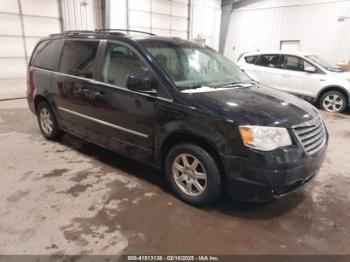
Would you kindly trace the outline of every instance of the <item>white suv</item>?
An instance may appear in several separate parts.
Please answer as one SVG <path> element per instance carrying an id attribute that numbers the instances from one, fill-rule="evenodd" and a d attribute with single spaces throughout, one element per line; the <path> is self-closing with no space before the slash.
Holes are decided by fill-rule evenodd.
<path id="1" fill-rule="evenodd" d="M 252 78 L 257 81 L 277 89 L 294 94 L 312 102 L 318 103 L 321 109 L 331 112 L 342 112 L 350 102 L 350 72 L 346 72 L 329 64 L 318 56 L 299 52 L 286 52 L 279 51 L 275 52 L 265 52 L 245 53 L 241 55 L 237 62 L 238 66 Z"/>

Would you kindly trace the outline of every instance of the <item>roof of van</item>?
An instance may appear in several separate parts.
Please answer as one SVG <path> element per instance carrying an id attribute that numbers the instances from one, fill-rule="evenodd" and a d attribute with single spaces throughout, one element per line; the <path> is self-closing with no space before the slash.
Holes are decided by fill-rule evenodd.
<path id="1" fill-rule="evenodd" d="M 180 38 L 181 37 L 172 37 L 158 36 L 152 33 L 134 30 L 118 29 L 107 29 L 105 30 L 97 30 L 93 31 L 87 30 L 83 30 L 67 31 L 62 33 L 52 34 L 46 39 L 78 38 L 85 39 L 101 39 L 99 38 L 108 39 L 116 39 L 120 40 L 124 38 L 126 39 L 143 42 L 165 42 L 183 46 L 189 46 L 193 47 L 195 46 L 199 47 L 203 47 L 203 45 L 197 42 Z"/>
<path id="2" fill-rule="evenodd" d="M 171 44 L 178 45 L 184 47 L 204 47 L 197 42 L 192 41 L 180 38 L 181 37 L 172 37 L 158 36 L 151 33 L 133 30 L 115 29 L 111 29 L 109 30 L 97 30 L 93 31 L 85 30 L 71 31 L 67 31 L 63 33 L 53 34 L 50 35 L 49 38 L 54 38 L 58 39 L 67 38 L 95 39 L 101 39 L 99 38 L 108 39 L 116 39 L 120 40 L 124 38 L 126 39 L 143 42 L 166 42 L 167 44 Z"/>

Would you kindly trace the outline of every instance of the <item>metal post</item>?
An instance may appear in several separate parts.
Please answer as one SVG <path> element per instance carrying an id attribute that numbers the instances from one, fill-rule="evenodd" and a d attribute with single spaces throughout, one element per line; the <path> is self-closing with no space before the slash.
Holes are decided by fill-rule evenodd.
<path id="1" fill-rule="evenodd" d="M 110 7 L 109 0 L 102 0 L 101 3 L 101 11 L 102 29 L 110 28 L 110 15 L 111 14 L 107 13 L 110 9 Z"/>
<path id="2" fill-rule="evenodd" d="M 104 9 L 105 1 L 103 0 L 94 0 L 94 6 L 93 10 L 95 17 L 95 29 L 103 29 L 104 27 Z"/>
<path id="3" fill-rule="evenodd" d="M 63 24 L 62 9 L 62 4 L 61 0 L 57 0 L 59 16 L 60 29 L 62 33 L 64 30 Z"/>
<path id="4" fill-rule="evenodd" d="M 152 6 L 153 0 L 150 0 L 151 9 L 150 12 L 150 33 L 153 33 L 152 24 L 153 26 L 152 22 L 153 16 L 153 4 Z"/>
<path id="5" fill-rule="evenodd" d="M 192 13 L 191 6 L 191 0 L 189 0 L 188 5 L 188 23 L 187 36 L 187 40 L 190 40 L 191 32 L 192 32 L 191 27 L 191 11 Z"/>
<path id="6" fill-rule="evenodd" d="M 25 37 L 25 33 L 24 24 L 22 8 L 21 4 L 21 0 L 18 0 L 19 13 L 21 25 L 21 34 L 23 43 L 25 59 L 26 65 L 28 65 L 28 58 L 27 47 Z"/>
<path id="7" fill-rule="evenodd" d="M 129 2 L 130 1 L 126 0 L 126 29 L 129 30 L 130 29 L 129 26 Z"/>
<path id="8" fill-rule="evenodd" d="M 173 5 L 171 1 L 170 4 L 171 5 L 170 8 L 170 36 L 172 37 L 173 36 L 172 31 L 173 16 L 171 15 L 173 14 L 172 7 Z"/>

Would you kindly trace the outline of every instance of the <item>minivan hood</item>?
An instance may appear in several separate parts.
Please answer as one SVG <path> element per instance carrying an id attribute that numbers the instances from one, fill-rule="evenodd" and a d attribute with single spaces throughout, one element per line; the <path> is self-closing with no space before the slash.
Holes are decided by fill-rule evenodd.
<path id="1" fill-rule="evenodd" d="M 236 88 L 230 88 L 205 92 L 196 92 L 185 95 L 193 97 L 192 101 L 200 107 L 204 107 L 214 113 L 218 113 L 226 119 L 239 125 L 252 125 L 275 126 L 281 126 L 288 127 L 308 121 L 318 116 L 318 112 L 316 108 L 307 102 L 293 95 L 281 92 L 269 87 L 260 84 L 255 86 Z"/>

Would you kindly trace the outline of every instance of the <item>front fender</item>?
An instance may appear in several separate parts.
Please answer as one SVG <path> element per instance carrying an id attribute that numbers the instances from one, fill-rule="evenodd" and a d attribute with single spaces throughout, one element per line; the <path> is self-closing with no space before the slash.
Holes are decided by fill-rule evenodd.
<path id="1" fill-rule="evenodd" d="M 155 144 L 156 147 L 159 148 L 161 147 L 166 139 L 176 134 L 181 134 L 193 136 L 197 137 L 204 140 L 209 144 L 216 150 L 219 152 L 225 152 L 227 145 L 227 141 L 224 137 L 224 135 L 217 131 L 215 127 L 205 124 L 192 121 L 173 121 L 175 122 L 168 123 L 157 130 L 156 131 L 157 140 Z"/>
<path id="2" fill-rule="evenodd" d="M 196 120 L 174 121 L 167 123 L 155 129 L 154 157 L 154 161 L 159 164 L 164 157 L 163 152 L 165 145 L 173 139 L 179 136 L 181 137 L 181 141 L 188 142 L 194 140 L 193 142 L 202 142 L 206 144 L 203 147 L 208 145 L 215 150 L 218 155 L 232 153 L 232 149 L 235 148 L 235 143 L 237 143 L 236 132 L 232 131 L 236 129 L 228 123 L 213 120 L 209 122 L 206 118 L 204 122 L 197 119 Z"/>

